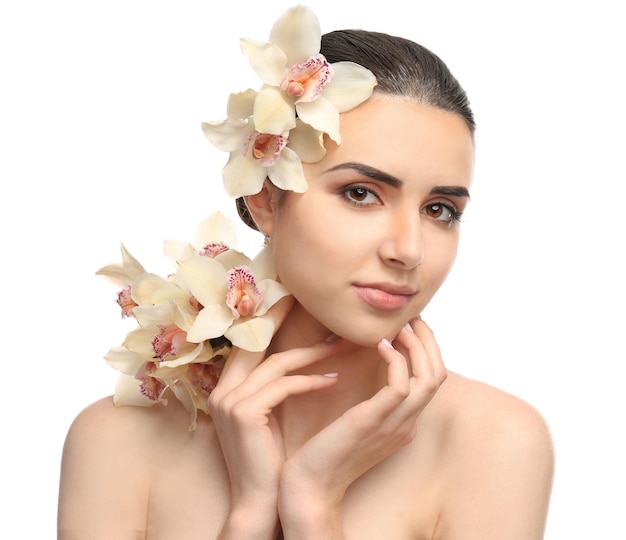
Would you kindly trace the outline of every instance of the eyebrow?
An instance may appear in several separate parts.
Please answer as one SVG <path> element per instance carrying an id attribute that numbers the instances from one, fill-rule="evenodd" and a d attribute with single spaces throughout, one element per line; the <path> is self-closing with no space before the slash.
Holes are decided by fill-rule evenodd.
<path id="1" fill-rule="evenodd" d="M 348 169 L 356 171 L 362 175 L 379 181 L 389 185 L 395 188 L 399 188 L 403 185 L 403 181 L 394 176 L 388 174 L 373 167 L 361 163 L 351 162 L 347 162 L 328 169 L 325 173 Z M 470 194 L 467 188 L 460 186 L 436 186 L 431 189 L 430 194 L 437 195 L 445 195 L 470 199 Z"/>

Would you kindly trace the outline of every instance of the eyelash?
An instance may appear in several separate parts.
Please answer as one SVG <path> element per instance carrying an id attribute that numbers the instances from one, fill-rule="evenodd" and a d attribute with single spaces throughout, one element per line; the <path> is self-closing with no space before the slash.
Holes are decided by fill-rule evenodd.
<path id="1" fill-rule="evenodd" d="M 377 203 L 366 203 L 355 200 L 351 197 L 351 193 L 358 191 L 356 190 L 363 192 L 363 194 L 372 194 L 380 203 L 380 199 L 376 192 L 375 192 L 369 188 L 359 185 L 350 185 L 342 188 L 341 193 L 350 205 L 359 208 L 367 207 L 375 205 Z M 461 221 L 463 213 L 457 210 L 456 207 L 448 203 L 441 201 L 436 201 L 428 204 L 422 212 L 429 208 L 438 207 L 443 207 L 450 214 L 448 219 L 441 220 L 434 217 L 435 220 L 451 226 Z"/>

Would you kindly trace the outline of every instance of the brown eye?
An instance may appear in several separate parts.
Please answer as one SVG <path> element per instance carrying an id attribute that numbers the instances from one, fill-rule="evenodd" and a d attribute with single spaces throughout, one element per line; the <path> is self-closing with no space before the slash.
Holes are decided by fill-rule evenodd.
<path id="1" fill-rule="evenodd" d="M 451 224 L 459 222 L 462 214 L 454 207 L 443 203 L 434 203 L 428 205 L 423 208 L 422 213 L 427 216 L 435 220 L 446 223 Z"/>
<path id="2" fill-rule="evenodd" d="M 379 204 L 381 203 L 376 193 L 369 188 L 357 185 L 351 185 L 341 190 L 341 194 L 354 206 L 369 206 Z"/>
<path id="3" fill-rule="evenodd" d="M 426 207 L 426 211 L 429 216 L 438 219 L 441 217 L 446 209 L 442 204 L 433 204 Z"/>
<path id="4" fill-rule="evenodd" d="M 364 188 L 360 187 L 356 187 L 352 189 L 351 189 L 349 193 L 352 199 L 356 201 L 361 202 L 365 200 L 368 194 L 368 190 Z"/>

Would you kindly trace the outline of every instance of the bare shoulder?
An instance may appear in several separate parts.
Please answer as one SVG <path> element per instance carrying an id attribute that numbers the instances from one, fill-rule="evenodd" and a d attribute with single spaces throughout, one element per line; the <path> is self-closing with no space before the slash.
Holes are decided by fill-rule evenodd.
<path id="1" fill-rule="evenodd" d="M 67 531 L 90 531 L 94 538 L 125 538 L 129 531 L 144 531 L 154 475 L 192 435 L 188 429 L 189 417 L 183 407 L 171 400 L 167 407 L 158 405 L 151 407 L 115 406 L 111 396 L 94 402 L 79 413 L 70 427 L 64 444 L 61 468 L 58 515 L 59 538 L 75 538 Z"/>
<path id="2" fill-rule="evenodd" d="M 176 416 L 171 407 L 154 406 L 150 407 L 114 406 L 113 399 L 110 395 L 89 405 L 79 413 L 72 423 L 69 430 L 65 441 L 64 452 L 91 452 L 95 453 L 106 452 L 110 458 L 121 452 L 125 453 L 127 458 L 132 459 L 135 450 L 140 451 L 150 447 L 158 433 L 175 428 L 176 424 L 172 418 Z"/>
<path id="3" fill-rule="evenodd" d="M 448 487 L 439 525 L 442 538 L 502 538 L 539 539 L 543 537 L 553 477 L 554 459 L 552 439 L 547 422 L 538 410 L 524 400 L 489 385 L 450 373 L 439 401 L 440 419 L 443 425 L 442 466 Z"/>
<path id="4" fill-rule="evenodd" d="M 486 442 L 490 440 L 497 444 L 513 444 L 517 446 L 525 440 L 540 447 L 547 446 L 551 451 L 551 437 L 546 420 L 536 408 L 518 397 L 485 383 L 467 378 L 455 373 L 450 373 L 445 385 L 446 412 L 454 421 L 454 434 L 464 438 L 466 443 L 477 442 L 483 449 Z"/>

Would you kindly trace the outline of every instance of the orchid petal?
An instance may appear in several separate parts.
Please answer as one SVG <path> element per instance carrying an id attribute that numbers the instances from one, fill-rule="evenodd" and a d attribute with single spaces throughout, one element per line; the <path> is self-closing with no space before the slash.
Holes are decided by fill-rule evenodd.
<path id="1" fill-rule="evenodd" d="M 262 351 L 268 347 L 274 332 L 275 325 L 273 321 L 269 318 L 256 317 L 238 322 L 232 325 L 224 334 L 234 345 L 248 351 Z"/>
<path id="2" fill-rule="evenodd" d="M 114 264 L 105 266 L 96 272 L 96 275 L 102 275 L 111 282 L 117 285 L 124 287 L 128 286 L 133 279 L 147 272 L 142 265 L 128 252 L 123 244 L 120 247 L 122 254 L 122 264 Z"/>
<path id="3" fill-rule="evenodd" d="M 322 159 L 326 152 L 324 145 L 323 132 L 316 129 L 298 119 L 296 127 L 290 131 L 289 136 L 288 145 L 300 158 L 302 162 L 310 163 L 314 163 Z"/>
<path id="4" fill-rule="evenodd" d="M 221 264 L 210 258 L 197 256 L 178 263 L 178 270 L 177 274 L 182 280 L 193 296 L 204 306 L 219 303 L 223 301 L 226 295 L 227 287 L 227 272 Z"/>
<path id="5" fill-rule="evenodd" d="M 114 347 L 104 357 L 106 363 L 114 369 L 129 376 L 134 376 L 143 363 L 144 364 L 146 360 L 142 358 L 134 352 L 124 347 Z"/>
<path id="6" fill-rule="evenodd" d="M 214 259 L 224 266 L 226 270 L 239 266 L 246 266 L 250 265 L 250 258 L 244 254 L 236 250 L 231 249 L 216 256 Z"/>
<path id="7" fill-rule="evenodd" d="M 170 388 L 176 397 L 190 414 L 189 427 L 189 431 L 195 431 L 197 419 L 197 407 L 190 388 L 188 384 L 181 384 L 170 385 Z"/>
<path id="8" fill-rule="evenodd" d="M 154 348 L 152 344 L 156 333 L 158 329 L 154 327 L 150 329 L 139 328 L 133 331 L 128 333 L 123 343 L 123 346 L 141 358 L 143 362 L 154 359 L 155 353 Z M 137 374 L 138 365 L 136 369 L 128 374 Z"/>
<path id="9" fill-rule="evenodd" d="M 281 48 L 272 43 L 259 41 L 246 38 L 240 39 L 240 46 L 243 53 L 248 59 L 255 73 L 265 84 L 269 84 L 275 86 L 280 86 L 287 70 L 287 57 Z"/>
<path id="10" fill-rule="evenodd" d="M 259 281 L 266 279 L 275 279 L 277 275 L 272 251 L 269 246 L 264 246 L 257 254 L 249 264 L 249 265 L 253 270 Z"/>
<path id="11" fill-rule="evenodd" d="M 164 240 L 163 247 L 164 253 L 171 261 L 175 262 L 189 258 L 197 254 L 193 245 L 188 242 L 173 240 Z"/>
<path id="12" fill-rule="evenodd" d="M 249 136 L 254 131 L 254 127 L 246 121 L 238 118 L 227 118 L 226 120 L 209 122 L 203 122 L 201 125 L 205 137 L 220 151 L 232 152 L 241 149 Z"/>
<path id="13" fill-rule="evenodd" d="M 231 248 L 237 244 L 237 228 L 235 222 L 227 217 L 222 213 L 218 211 L 210 216 L 200 224 L 196 231 L 195 244 L 200 248 L 210 243 L 221 243 Z"/>
<path id="14" fill-rule="evenodd" d="M 133 312 L 137 321 L 141 327 L 146 328 L 154 327 L 159 324 L 164 324 L 170 322 L 171 318 L 171 309 L 168 304 L 164 304 L 152 305 L 149 304 L 145 305 L 140 305 L 134 308 Z"/>
<path id="15" fill-rule="evenodd" d="M 339 128 L 339 114 L 336 108 L 327 100 L 323 96 L 319 96 L 315 101 L 309 102 L 304 102 L 296 104 L 296 110 L 300 119 L 315 128 L 328 134 L 338 145 L 341 140 Z"/>
<path id="16" fill-rule="evenodd" d="M 224 334 L 233 321 L 233 317 L 228 307 L 226 306 L 224 297 L 224 304 L 220 305 L 216 304 L 205 306 L 199 313 L 194 323 L 187 333 L 187 340 L 194 343 L 199 343 L 204 340 L 218 337 Z"/>
<path id="17" fill-rule="evenodd" d="M 172 301 L 178 304 L 179 303 L 183 304 L 189 302 L 189 293 L 182 289 L 180 286 L 173 282 L 166 282 L 166 284 L 155 291 L 150 298 L 150 303 L 155 304 L 165 304 Z"/>
<path id="18" fill-rule="evenodd" d="M 161 362 L 160 365 L 166 367 L 172 368 L 187 364 L 196 361 L 199 356 L 204 348 L 204 344 L 200 342 L 193 347 L 181 354 L 177 357 L 171 360 L 166 360 Z M 209 360 L 209 356 L 207 353 L 205 360 Z M 197 342 L 193 342 L 194 344 Z"/>
<path id="19" fill-rule="evenodd" d="M 141 393 L 140 387 L 141 382 L 132 376 L 120 374 L 116 383 L 114 398 L 114 405 L 119 406 L 138 406 L 147 407 L 152 406 L 158 403 L 150 399 Z M 166 400 L 162 400 L 161 403 L 166 402 Z"/>
<path id="20" fill-rule="evenodd" d="M 133 280 L 131 287 L 131 295 L 133 300 L 139 305 L 147 303 L 150 303 L 154 291 L 162 287 L 168 283 L 165 279 L 157 275 L 150 273 L 146 273 Z"/>
<path id="21" fill-rule="evenodd" d="M 287 65 L 299 64 L 303 62 L 310 56 L 318 53 L 321 45 L 321 27 L 317 17 L 307 6 L 299 5 L 289 9 L 275 22 L 270 33 L 269 41 L 279 47 L 287 56 Z"/>
<path id="22" fill-rule="evenodd" d="M 277 301 L 286 296 L 289 296 L 289 291 L 281 284 L 273 280 L 267 279 L 260 282 L 258 286 L 263 294 L 263 298 L 256 310 L 255 315 L 260 317 L 266 313 Z"/>
<path id="23" fill-rule="evenodd" d="M 269 134 L 280 135 L 296 126 L 296 117 L 292 101 L 277 87 L 271 86 L 265 86 L 257 95 L 254 107 L 254 123 L 256 131 Z"/>
<path id="24" fill-rule="evenodd" d="M 290 190 L 301 193 L 306 191 L 308 186 L 304 173 L 301 160 L 295 152 L 288 147 L 282 150 L 280 158 L 274 166 L 268 169 L 268 175 L 273 184 L 277 187 L 284 190 Z"/>
<path id="25" fill-rule="evenodd" d="M 258 92 L 252 89 L 247 90 L 242 92 L 230 94 L 227 103 L 227 118 L 246 119 L 253 114 L 254 101 Z"/>
<path id="26" fill-rule="evenodd" d="M 337 109 L 339 113 L 344 112 L 353 108 L 365 101 L 370 97 L 377 83 L 375 77 L 371 71 L 353 62 L 339 62 L 331 64 L 335 74 L 323 88 L 323 96 Z"/>
<path id="27" fill-rule="evenodd" d="M 222 172 L 225 189 L 229 196 L 236 197 L 255 194 L 262 190 L 264 181 L 267 176 L 266 169 L 249 155 L 244 156 L 239 153 L 230 153 L 229 159 Z"/>

